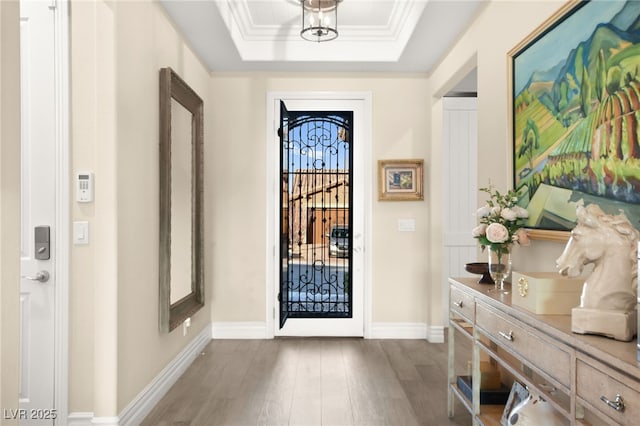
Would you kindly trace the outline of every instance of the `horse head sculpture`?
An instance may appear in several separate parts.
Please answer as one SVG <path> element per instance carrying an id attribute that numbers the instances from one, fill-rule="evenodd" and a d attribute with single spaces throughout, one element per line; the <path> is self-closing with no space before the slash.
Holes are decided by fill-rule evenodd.
<path id="1" fill-rule="evenodd" d="M 581 274 L 585 265 L 593 263 L 595 268 L 586 280 L 581 298 L 581 308 L 629 312 L 635 309 L 637 289 L 637 244 L 640 234 L 623 213 L 613 216 L 604 213 L 598 205 L 592 204 L 585 207 L 579 204 L 576 211 L 578 221 L 562 254 L 556 261 L 559 272 L 564 276 L 575 277 Z"/>

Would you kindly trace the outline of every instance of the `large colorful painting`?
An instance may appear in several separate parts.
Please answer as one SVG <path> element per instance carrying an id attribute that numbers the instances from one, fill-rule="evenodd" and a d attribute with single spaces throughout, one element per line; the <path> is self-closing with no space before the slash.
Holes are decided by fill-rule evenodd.
<path id="1" fill-rule="evenodd" d="M 640 1 L 578 1 L 567 5 L 526 40 L 509 53 L 511 76 L 511 123 L 513 135 L 514 187 L 518 194 L 519 204 L 528 209 L 530 216 L 527 226 L 534 229 L 551 230 L 570 230 L 576 225 L 575 209 L 578 202 L 599 204 L 606 213 L 617 214 L 622 209 L 636 228 L 640 226 Z"/>

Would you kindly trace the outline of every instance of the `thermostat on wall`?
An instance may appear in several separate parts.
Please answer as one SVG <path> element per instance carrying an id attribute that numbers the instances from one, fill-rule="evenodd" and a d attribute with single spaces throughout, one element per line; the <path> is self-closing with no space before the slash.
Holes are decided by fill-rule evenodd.
<path id="1" fill-rule="evenodd" d="M 93 193 L 93 172 L 79 172 L 76 176 L 76 201 L 80 203 L 85 203 L 92 202 L 94 198 Z"/>

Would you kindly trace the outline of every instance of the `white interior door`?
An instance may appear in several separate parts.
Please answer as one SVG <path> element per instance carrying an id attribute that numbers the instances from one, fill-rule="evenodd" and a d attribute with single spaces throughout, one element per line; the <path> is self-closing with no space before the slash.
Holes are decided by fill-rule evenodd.
<path id="1" fill-rule="evenodd" d="M 462 98 L 450 97 L 443 99 L 443 127 L 444 195 L 444 256 L 442 292 L 443 298 L 443 324 L 448 323 L 449 287 L 447 278 L 451 276 L 469 276 L 464 269 L 465 263 L 476 261 L 477 242 L 471 235 L 471 231 L 476 225 L 476 218 L 472 215 L 477 209 L 477 195 L 478 191 L 477 176 L 477 98 Z"/>
<path id="2" fill-rule="evenodd" d="M 364 156 L 366 140 L 365 134 L 365 112 L 364 101 L 360 100 L 320 99 L 283 99 L 289 111 L 353 111 L 353 135 L 351 153 L 353 157 L 353 182 L 353 194 L 351 210 L 353 243 L 351 264 L 353 293 L 352 318 L 288 318 L 284 326 L 280 328 L 278 293 L 279 278 L 274 278 L 276 288 L 273 302 L 275 307 L 274 336 L 364 336 L 365 282 L 365 232 L 366 226 L 365 195 L 369 189 L 365 188 L 365 177 Z M 273 262 L 275 271 L 279 271 L 279 256 L 274 256 Z M 279 111 L 279 99 L 273 105 L 274 111 Z M 272 148 L 279 149 L 279 143 L 275 142 Z M 279 188 L 279 182 L 275 182 L 274 186 Z M 279 224 L 274 224 L 274 229 L 278 229 Z"/>
<path id="3" fill-rule="evenodd" d="M 50 1 L 21 0 L 21 68 L 22 160 L 21 285 L 21 321 L 20 424 L 53 424 L 58 414 L 54 408 L 54 333 L 55 251 L 55 187 L 56 183 L 55 164 L 55 138 L 54 37 L 54 16 Z"/>

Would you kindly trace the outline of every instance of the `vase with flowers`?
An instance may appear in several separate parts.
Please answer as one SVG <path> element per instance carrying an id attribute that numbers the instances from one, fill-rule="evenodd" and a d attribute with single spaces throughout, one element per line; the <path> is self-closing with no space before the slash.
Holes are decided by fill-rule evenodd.
<path id="1" fill-rule="evenodd" d="M 479 240 L 482 250 L 488 248 L 489 270 L 490 274 L 495 283 L 494 291 L 504 293 L 504 281 L 511 272 L 511 249 L 513 244 L 529 245 L 529 239 L 526 231 L 522 228 L 524 219 L 528 218 L 527 210 L 517 205 L 517 196 L 514 190 L 510 190 L 503 194 L 491 186 L 479 190 L 486 193 L 490 196 L 485 205 L 478 209 L 476 213 L 480 224 L 472 230 L 472 236 Z"/>

